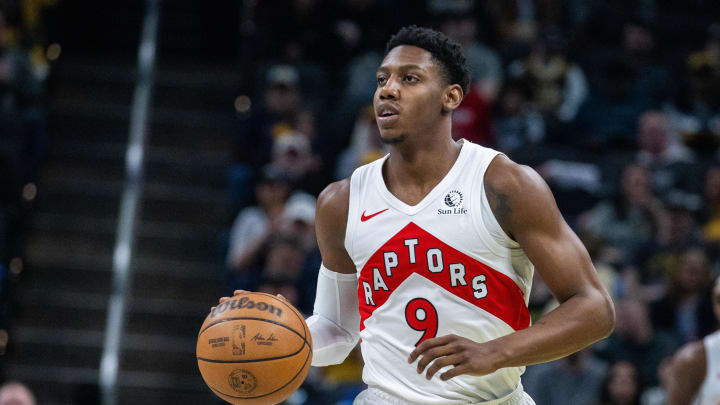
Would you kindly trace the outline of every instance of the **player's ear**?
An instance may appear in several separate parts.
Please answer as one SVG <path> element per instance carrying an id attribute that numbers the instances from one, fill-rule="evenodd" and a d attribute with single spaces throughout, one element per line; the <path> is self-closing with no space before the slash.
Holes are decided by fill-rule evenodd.
<path id="1" fill-rule="evenodd" d="M 443 94 L 443 112 L 451 112 L 455 110 L 461 103 L 464 96 L 463 91 L 460 85 L 456 84 L 451 85 L 447 86 Z"/>

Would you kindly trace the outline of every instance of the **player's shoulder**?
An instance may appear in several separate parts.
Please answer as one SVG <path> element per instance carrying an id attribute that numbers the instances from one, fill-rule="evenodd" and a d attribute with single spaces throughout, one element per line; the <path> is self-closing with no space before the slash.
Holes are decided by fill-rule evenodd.
<path id="1" fill-rule="evenodd" d="M 543 179 L 535 170 L 528 166 L 516 163 L 503 154 L 498 154 L 492 161 L 487 169 L 484 180 L 485 187 L 489 189 L 489 191 L 506 196 L 522 196 L 530 194 L 534 192 L 539 193 L 547 192 L 547 186 Z"/>
<path id="2" fill-rule="evenodd" d="M 680 349 L 672 358 L 671 369 L 674 378 L 681 376 L 700 381 L 704 378 L 707 366 L 706 349 L 702 340 L 687 344 Z"/>
<path id="3" fill-rule="evenodd" d="M 344 231 L 346 225 L 349 208 L 350 184 L 350 179 L 347 178 L 330 184 L 319 194 L 316 209 L 316 225 L 326 232 Z"/>
<path id="4" fill-rule="evenodd" d="M 336 213 L 347 212 L 348 208 L 350 191 L 350 179 L 348 178 L 331 183 L 318 195 L 317 206 L 318 211 L 322 210 L 323 212 Z"/>
<path id="5" fill-rule="evenodd" d="M 703 341 L 701 340 L 695 342 L 689 343 L 682 347 L 674 356 L 672 360 L 673 369 L 677 372 L 690 372 L 700 368 L 704 369 L 706 365 L 706 349 Z"/>
<path id="6" fill-rule="evenodd" d="M 544 228 L 554 226 L 560 217 L 557 207 L 549 187 L 537 172 L 528 166 L 515 163 L 505 155 L 499 154 L 491 162 L 485 174 L 484 183 L 485 195 L 496 218 L 501 226 L 511 237 L 521 229 L 527 228 L 531 223 Z M 541 211 L 545 215 L 538 215 Z"/>

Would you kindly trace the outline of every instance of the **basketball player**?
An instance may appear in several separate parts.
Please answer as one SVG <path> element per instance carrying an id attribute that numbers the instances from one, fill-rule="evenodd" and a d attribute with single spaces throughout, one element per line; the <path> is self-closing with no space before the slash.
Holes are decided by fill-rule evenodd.
<path id="1" fill-rule="evenodd" d="M 672 361 L 670 382 L 668 388 L 668 405 L 720 405 L 720 330 L 707 336 L 701 341 L 689 343 L 679 350 Z M 715 281 L 712 293 L 712 304 L 716 318 L 720 323 L 720 276 Z"/>
<path id="2" fill-rule="evenodd" d="M 314 314 L 307 321 L 313 338 L 313 366 L 341 363 L 360 339 L 364 361 L 363 380 L 370 387 L 356 398 L 355 404 L 534 404 L 519 383 L 525 365 L 549 361 L 574 353 L 613 331 L 614 309 L 608 294 L 599 283 L 586 249 L 564 221 L 545 182 L 531 169 L 517 164 L 498 152 L 466 141 L 455 142 L 450 135 L 452 114 L 468 91 L 469 73 L 461 47 L 438 32 L 413 26 L 401 29 L 389 42 L 377 78 L 374 107 L 382 141 L 391 146 L 389 155 L 356 170 L 350 178 L 329 185 L 318 198 L 316 220 L 317 238 L 323 261 L 319 274 Z M 527 305 L 535 266 L 561 305 L 531 326 Z"/>

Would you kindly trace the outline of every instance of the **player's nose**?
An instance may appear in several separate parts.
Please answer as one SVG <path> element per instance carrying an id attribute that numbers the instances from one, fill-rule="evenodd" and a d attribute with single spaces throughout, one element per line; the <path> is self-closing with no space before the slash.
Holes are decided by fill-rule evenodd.
<path id="1" fill-rule="evenodd" d="M 400 94 L 399 93 L 399 87 L 397 81 L 392 75 L 385 84 L 380 90 L 379 98 L 384 100 L 387 99 L 395 99 L 395 100 L 399 99 Z"/>

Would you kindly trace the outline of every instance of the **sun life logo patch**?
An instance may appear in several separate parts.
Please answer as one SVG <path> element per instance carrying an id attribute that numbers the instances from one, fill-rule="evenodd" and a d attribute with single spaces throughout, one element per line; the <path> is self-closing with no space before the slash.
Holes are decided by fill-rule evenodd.
<path id="1" fill-rule="evenodd" d="M 451 190 L 444 196 L 443 201 L 444 207 L 438 208 L 438 215 L 462 215 L 467 214 L 468 210 L 462 206 L 464 198 L 463 194 L 458 190 Z"/>
<path id="2" fill-rule="evenodd" d="M 457 207 L 461 205 L 463 200 L 463 195 L 460 191 L 456 190 L 452 190 L 445 195 L 444 200 L 445 205 L 449 207 Z"/>

